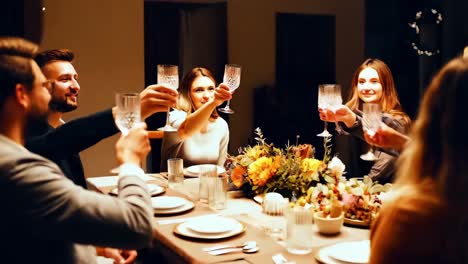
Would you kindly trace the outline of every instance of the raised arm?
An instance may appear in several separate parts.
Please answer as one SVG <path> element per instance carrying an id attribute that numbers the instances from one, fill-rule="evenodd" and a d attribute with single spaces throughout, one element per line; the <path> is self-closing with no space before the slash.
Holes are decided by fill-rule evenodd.
<path id="1" fill-rule="evenodd" d="M 179 135 L 181 139 L 184 139 L 191 136 L 196 133 L 201 131 L 202 128 L 206 125 L 209 120 L 210 116 L 217 106 L 221 105 L 223 102 L 232 98 L 231 94 L 228 87 L 224 84 L 220 84 L 220 86 L 215 89 L 215 96 L 206 103 L 202 105 L 199 109 L 188 115 L 184 122 L 181 125 L 178 130 Z"/>
<path id="2" fill-rule="evenodd" d="M 100 141 L 119 132 L 114 121 L 114 117 L 115 107 L 110 109 L 70 121 L 58 127 L 57 129 L 51 130 L 45 134 L 29 137 L 26 142 L 26 148 L 33 152 L 50 159 L 54 159 L 78 153 L 94 145 Z M 141 103 L 141 114 L 143 119 L 155 113 L 167 111 L 167 108 L 174 105 L 177 99 L 178 92 L 160 85 L 150 85 L 140 93 Z"/>

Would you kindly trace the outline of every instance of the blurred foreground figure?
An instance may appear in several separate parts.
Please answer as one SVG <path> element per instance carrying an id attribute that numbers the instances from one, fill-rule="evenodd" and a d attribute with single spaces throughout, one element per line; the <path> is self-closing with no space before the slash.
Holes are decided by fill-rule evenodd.
<path id="1" fill-rule="evenodd" d="M 384 205 L 371 233 L 371 263 L 468 263 L 468 214 L 465 209 L 468 201 L 468 164 L 465 160 L 468 144 L 466 116 L 468 116 L 468 109 L 465 105 L 468 101 L 468 58 L 456 58 L 443 67 L 432 80 L 425 94 L 408 143 L 401 156 L 392 198 Z"/>
<path id="2" fill-rule="evenodd" d="M 120 165 L 119 198 L 112 197 L 85 190 L 66 178 L 58 166 L 49 160 L 30 152 L 23 147 L 26 127 L 45 121 L 47 117 L 48 106 L 51 99 L 50 90 L 50 82 L 44 76 L 33 58 L 37 49 L 36 45 L 20 38 L 0 38 L 0 124 L 0 199 L 4 201 L 2 209 L 4 213 L 0 219 L 0 237 L 3 246 L 2 263 L 96 263 L 96 251 L 94 246 L 134 249 L 150 246 L 152 238 L 152 212 L 149 195 L 144 182 L 140 178 L 144 171 L 138 166 L 150 150 L 148 137 L 143 125 L 139 128 L 131 131 L 127 136 L 120 138 L 116 144 L 116 160 Z"/>

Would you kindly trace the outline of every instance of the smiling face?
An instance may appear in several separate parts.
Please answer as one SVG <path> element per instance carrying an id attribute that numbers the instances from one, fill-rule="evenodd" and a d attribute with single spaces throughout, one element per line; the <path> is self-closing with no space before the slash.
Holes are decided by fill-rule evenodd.
<path id="1" fill-rule="evenodd" d="M 378 103 L 382 97 L 383 90 L 380 78 L 377 71 L 370 67 L 365 68 L 359 73 L 357 86 L 358 90 L 358 95 L 361 100 L 365 103 Z"/>
<path id="2" fill-rule="evenodd" d="M 49 105 L 50 110 L 62 113 L 71 111 L 76 109 L 78 105 L 78 96 L 80 88 L 78 81 L 78 75 L 75 69 L 71 63 L 67 61 L 54 61 L 47 64 L 43 69 L 44 75 L 50 80 L 52 85 L 51 90 L 52 98 Z"/>
<path id="3" fill-rule="evenodd" d="M 215 85 L 215 83 L 210 78 L 203 76 L 199 76 L 201 77 L 198 77 L 194 80 L 190 89 L 190 96 L 193 104 L 194 110 L 198 109 L 204 104 L 214 97 Z"/>

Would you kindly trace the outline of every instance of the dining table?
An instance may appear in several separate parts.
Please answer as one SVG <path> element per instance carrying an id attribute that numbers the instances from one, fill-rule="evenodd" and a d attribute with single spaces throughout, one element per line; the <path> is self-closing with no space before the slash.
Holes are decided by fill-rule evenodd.
<path id="1" fill-rule="evenodd" d="M 260 204 L 252 199 L 243 197 L 240 191 L 234 191 L 228 192 L 227 207 L 222 210 L 211 210 L 207 204 L 199 201 L 198 196 L 199 181 L 197 177 L 185 178 L 184 182 L 175 188 L 168 188 L 166 173 L 145 174 L 145 182 L 165 187 L 165 192 L 159 196 L 173 196 L 185 198 L 195 205 L 192 209 L 178 213 L 170 214 L 154 214 L 153 244 L 148 250 L 149 259 L 156 261 L 152 263 L 274 263 L 272 257 L 280 253 L 288 262 L 282 263 L 330 263 L 320 258 L 319 252 L 322 248 L 342 242 L 369 240 L 369 228 L 344 225 L 339 233 L 334 235 L 321 235 L 314 224 L 313 248 L 311 253 L 303 255 L 292 254 L 287 251 L 285 245 L 286 219 L 282 216 L 272 216 L 264 213 Z M 235 219 L 244 225 L 243 231 L 234 236 L 218 239 L 208 239 L 188 237 L 176 232 L 178 225 L 201 216 L 220 216 Z M 256 241 L 259 248 L 258 252 L 250 254 L 239 252 L 216 256 L 212 256 L 202 249 L 221 244 L 240 245 L 247 241 Z M 118 176 L 87 177 L 88 189 L 109 195 L 117 186 Z M 283 235 L 272 236 L 271 229 L 272 222 L 283 227 Z"/>

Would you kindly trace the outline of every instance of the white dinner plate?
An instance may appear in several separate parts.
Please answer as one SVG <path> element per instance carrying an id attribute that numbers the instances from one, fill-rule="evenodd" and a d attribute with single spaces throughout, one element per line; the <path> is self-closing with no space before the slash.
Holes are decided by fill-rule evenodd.
<path id="1" fill-rule="evenodd" d="M 183 198 L 174 196 L 163 196 L 159 197 L 155 197 L 151 198 L 151 201 L 153 209 L 158 210 L 163 210 L 172 209 L 183 206 L 183 205 L 187 203 L 187 200 Z"/>
<path id="2" fill-rule="evenodd" d="M 239 222 L 235 219 L 218 216 L 209 216 L 203 217 L 193 219 L 186 222 L 186 227 L 192 231 L 203 234 L 218 234 L 227 232 L 231 231 L 237 227 Z"/>
<path id="3" fill-rule="evenodd" d="M 162 187 L 156 184 L 147 184 L 148 189 L 151 196 L 156 196 L 165 192 L 165 188 Z M 114 188 L 110 193 L 116 195 L 118 195 L 118 188 Z"/>
<path id="4" fill-rule="evenodd" d="M 171 209 L 167 209 L 161 210 L 155 209 L 153 210 L 154 214 L 159 215 L 166 215 L 182 213 L 191 210 L 195 206 L 193 202 L 186 200 L 186 203 L 182 206 Z"/>
<path id="5" fill-rule="evenodd" d="M 199 164 L 201 165 L 196 165 L 190 166 L 184 169 L 184 175 L 188 177 L 197 177 L 199 176 L 200 168 L 205 165 L 208 165 L 206 164 Z M 218 174 L 222 174 L 223 173 L 227 171 L 221 166 L 217 166 Z"/>
<path id="6" fill-rule="evenodd" d="M 240 234 L 245 231 L 246 228 L 245 225 L 240 222 L 237 222 L 234 228 L 228 232 L 212 234 L 202 233 L 196 232 L 187 227 L 187 224 L 188 221 L 175 226 L 173 233 L 183 236 L 192 238 L 205 239 L 211 239 L 209 240 L 217 239 L 221 239 L 234 236 Z"/>
<path id="7" fill-rule="evenodd" d="M 341 264 L 345 263 L 348 264 L 364 264 L 368 263 L 369 258 L 370 254 L 370 240 L 363 240 L 361 241 L 345 242 L 336 244 L 320 249 L 315 256 L 317 260 L 326 264 Z"/>

